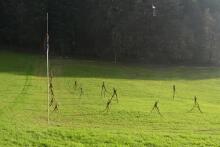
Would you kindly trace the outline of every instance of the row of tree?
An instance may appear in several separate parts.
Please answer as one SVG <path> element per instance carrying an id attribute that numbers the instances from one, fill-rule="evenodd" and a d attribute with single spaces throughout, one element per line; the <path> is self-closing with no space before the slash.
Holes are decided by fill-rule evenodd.
<path id="1" fill-rule="evenodd" d="M 64 55 L 90 57 L 105 59 L 111 59 L 117 61 L 129 61 L 133 60 L 146 62 L 171 63 L 217 63 L 220 56 L 220 24 L 220 5 L 219 0 L 122 0 L 36 0 L 32 1 L 28 0 L 5 0 L 0 2 L 0 44 L 21 48 L 28 51 L 43 52 L 46 27 L 46 12 L 49 12 L 49 18 L 50 40 L 51 49 L 55 55 Z M 155 12 L 152 10 L 152 4 L 155 8 Z"/>

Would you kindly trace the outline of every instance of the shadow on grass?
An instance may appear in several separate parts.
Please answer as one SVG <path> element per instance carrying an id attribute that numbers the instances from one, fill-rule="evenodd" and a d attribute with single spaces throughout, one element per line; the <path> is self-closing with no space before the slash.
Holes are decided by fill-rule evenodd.
<path id="1" fill-rule="evenodd" d="M 71 114 L 70 113 L 68 114 L 63 113 L 62 115 L 65 116 L 74 117 L 72 116 L 77 117 L 90 116 L 104 115 L 104 114 L 100 112 L 101 113 L 86 113 L 82 114 L 84 113 L 80 114 L 73 114 L 75 113 Z"/>
<path id="2" fill-rule="evenodd" d="M 112 63 L 91 61 L 81 60 L 76 60 L 56 58 L 51 60 L 51 68 L 54 73 L 54 76 L 59 77 L 87 78 L 92 78 L 115 79 L 121 79 L 152 80 L 192 80 L 213 79 L 220 78 L 220 67 L 198 67 L 187 66 L 189 67 L 181 66 L 165 66 L 141 65 L 129 64 L 131 65 L 120 64 L 116 65 Z M 0 73 L 7 73 L 19 75 L 25 75 L 29 74 L 31 75 L 45 77 L 46 75 L 46 63 L 45 56 L 36 55 L 28 54 L 22 54 L 6 52 L 0 51 Z M 34 71 L 30 72 L 30 70 L 31 69 Z"/>

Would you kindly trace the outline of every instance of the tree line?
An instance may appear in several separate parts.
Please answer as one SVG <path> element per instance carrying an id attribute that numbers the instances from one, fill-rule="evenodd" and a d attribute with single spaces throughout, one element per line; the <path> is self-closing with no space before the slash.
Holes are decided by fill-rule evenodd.
<path id="1" fill-rule="evenodd" d="M 10 46 L 18 48 L 25 51 L 38 52 L 43 52 L 46 29 L 46 13 L 49 12 L 49 24 L 50 42 L 51 50 L 54 55 L 91 57 L 99 59 L 107 59 L 117 61 L 134 61 L 160 63 L 217 63 L 220 56 L 219 44 L 220 40 L 220 10 L 220 3 L 216 0 L 122 0 L 50 0 L 36 0 L 32 1 L 28 0 L 5 0 L 0 2 L 0 41 L 1 45 Z M 155 13 L 152 8 L 152 4 L 156 9 Z"/>

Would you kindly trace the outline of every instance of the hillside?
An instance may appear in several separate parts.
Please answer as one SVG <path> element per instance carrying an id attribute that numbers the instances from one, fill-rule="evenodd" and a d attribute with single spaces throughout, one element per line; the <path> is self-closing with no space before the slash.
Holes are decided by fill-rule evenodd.
<path id="1" fill-rule="evenodd" d="M 30 54 L 21 54 L 1 51 L 0 54 L 0 134 L 0 144 L 6 146 L 58 146 L 62 145 L 69 146 L 175 146 L 216 146 L 220 144 L 220 86 L 220 67 L 188 67 L 178 66 L 174 67 L 154 66 L 145 66 L 127 65 L 121 64 L 115 65 L 111 63 L 86 60 L 78 60 L 55 58 L 51 61 L 52 70 L 54 74 L 53 82 L 55 97 L 59 105 L 59 110 L 53 113 L 53 107 L 51 107 L 50 125 L 47 124 L 47 83 L 44 57 Z M 109 114 L 104 111 L 108 98 L 111 98 L 112 88 L 117 88 L 119 102 L 113 100 Z M 189 112 L 194 103 L 194 96 L 196 96 L 203 114 L 197 110 Z M 159 100 L 159 107 L 162 117 L 155 112 L 151 113 L 150 112 L 156 100 Z M 101 85 L 104 80 L 108 91 L 105 98 L 101 96 Z M 174 84 L 176 87 L 176 95 L 174 101 L 172 90 Z M 76 80 L 78 84 L 78 88 L 74 90 L 74 83 Z M 80 98 L 80 92 L 79 87 L 83 88 L 83 93 Z"/>

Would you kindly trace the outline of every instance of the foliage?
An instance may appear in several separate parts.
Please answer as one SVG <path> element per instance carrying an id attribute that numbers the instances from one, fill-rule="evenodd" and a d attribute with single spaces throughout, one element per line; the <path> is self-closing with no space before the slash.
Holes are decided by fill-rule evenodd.
<path id="1" fill-rule="evenodd" d="M 167 0 L 163 1 L 153 0 L 155 6 L 157 11 L 157 16 L 153 18 L 152 1 L 142 0 L 82 0 L 37 0 L 33 1 L 25 0 L 20 0 L 16 1 L 10 0 L 0 1 L 0 18 L 2 23 L 0 25 L 0 38 L 1 44 L 9 45 L 19 47 L 31 47 L 23 50 L 38 51 L 43 51 L 43 46 L 45 37 L 46 19 L 46 12 L 49 12 L 50 39 L 51 51 L 56 55 L 62 55 L 90 57 L 113 60 L 115 57 L 120 61 L 132 61 L 132 60 L 158 63 L 216 63 L 220 56 L 219 47 L 220 29 L 219 25 L 220 19 L 220 5 L 218 0 Z"/>

